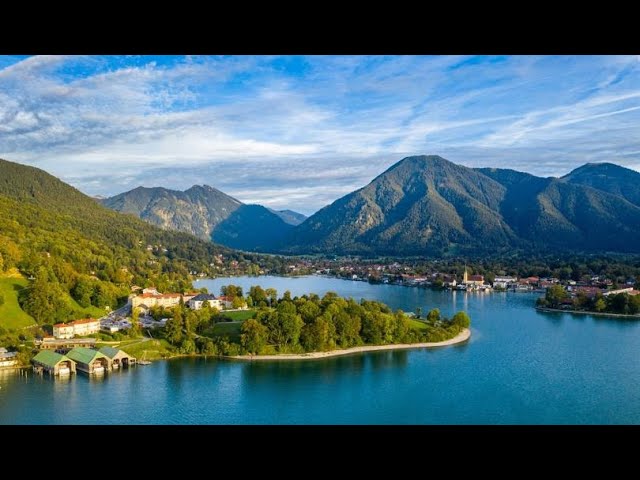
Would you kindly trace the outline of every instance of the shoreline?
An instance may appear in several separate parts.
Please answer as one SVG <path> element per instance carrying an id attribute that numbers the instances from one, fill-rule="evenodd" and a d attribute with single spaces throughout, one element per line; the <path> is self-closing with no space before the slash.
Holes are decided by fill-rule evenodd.
<path id="1" fill-rule="evenodd" d="M 535 307 L 536 311 L 551 313 L 565 313 L 597 316 L 610 317 L 624 318 L 631 319 L 640 319 L 640 314 L 621 314 L 602 312 L 583 311 L 571 310 L 565 310 L 557 309 L 546 307 Z"/>
<path id="2" fill-rule="evenodd" d="M 353 347 L 346 349 L 335 350 L 324 352 L 311 352 L 300 354 L 253 355 L 246 355 L 226 356 L 222 358 L 247 361 L 295 360 L 313 360 L 359 353 L 376 351 L 389 350 L 426 348 L 440 347 L 458 344 L 467 341 L 471 335 L 470 329 L 466 328 L 453 338 L 439 342 L 429 342 L 409 344 L 376 345 Z"/>

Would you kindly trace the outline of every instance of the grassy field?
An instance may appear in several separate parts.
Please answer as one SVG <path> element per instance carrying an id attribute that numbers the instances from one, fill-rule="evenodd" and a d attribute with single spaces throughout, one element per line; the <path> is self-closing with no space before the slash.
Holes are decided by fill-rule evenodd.
<path id="1" fill-rule="evenodd" d="M 256 314 L 256 310 L 242 310 L 238 311 L 225 312 L 225 311 L 221 312 L 221 315 L 230 318 L 234 321 L 244 321 L 251 318 L 254 318 Z"/>
<path id="2" fill-rule="evenodd" d="M 425 322 L 413 319 L 409 319 L 410 328 L 413 330 L 420 331 L 418 332 L 424 331 L 427 329 L 427 325 Z"/>
<path id="3" fill-rule="evenodd" d="M 139 359 L 151 360 L 155 360 L 172 356 L 175 353 L 169 343 L 163 339 L 157 340 L 140 340 L 124 341 L 117 347 L 129 354 Z"/>
<path id="4" fill-rule="evenodd" d="M 78 319 L 83 318 L 89 315 L 94 318 L 99 318 L 103 316 L 107 313 L 104 309 L 92 306 L 86 307 L 81 307 L 72 297 L 68 295 L 64 297 L 66 302 L 75 313 Z"/>
<path id="5" fill-rule="evenodd" d="M 243 321 L 239 321 L 235 322 L 224 322 L 216 323 L 213 328 L 208 331 L 206 336 L 228 336 L 231 341 L 238 342 L 240 341 L 240 331 Z"/>
<path id="6" fill-rule="evenodd" d="M 0 307 L 0 326 L 9 329 L 18 329 L 36 324 L 33 318 L 22 310 L 18 302 L 18 292 L 28 285 L 28 280 L 22 277 L 15 277 L 0 277 L 0 294 L 4 298 L 4 302 Z"/>

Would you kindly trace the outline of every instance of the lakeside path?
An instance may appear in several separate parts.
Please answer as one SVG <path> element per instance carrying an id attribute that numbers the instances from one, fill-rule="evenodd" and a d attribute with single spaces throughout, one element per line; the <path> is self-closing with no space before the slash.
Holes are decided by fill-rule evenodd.
<path id="1" fill-rule="evenodd" d="M 445 341 L 408 344 L 396 344 L 377 346 L 366 346 L 354 347 L 346 349 L 323 352 L 312 352 L 301 354 L 254 355 L 249 355 L 227 356 L 226 358 L 249 361 L 280 360 L 312 360 L 352 354 L 357 353 L 386 350 L 428 348 L 441 347 L 461 343 L 467 341 L 471 335 L 470 329 L 465 329 L 454 337 Z"/>

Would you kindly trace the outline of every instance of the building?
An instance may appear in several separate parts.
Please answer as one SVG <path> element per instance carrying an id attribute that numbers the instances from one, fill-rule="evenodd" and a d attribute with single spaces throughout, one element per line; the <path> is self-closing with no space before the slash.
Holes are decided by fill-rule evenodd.
<path id="1" fill-rule="evenodd" d="M 76 336 L 84 336 L 99 332 L 100 328 L 100 321 L 89 317 L 89 319 L 82 319 L 67 323 L 58 323 L 53 326 L 53 334 L 55 338 L 62 339 L 70 339 Z"/>
<path id="2" fill-rule="evenodd" d="M 233 300 L 230 298 L 226 296 L 219 296 L 218 299 L 224 309 L 229 309 L 233 308 Z M 241 309 L 246 309 L 248 308 L 245 301 L 242 307 L 238 308 Z"/>
<path id="3" fill-rule="evenodd" d="M 182 297 L 185 304 L 191 300 L 193 298 L 199 295 L 201 293 L 196 291 L 197 292 L 184 292 L 183 296 Z"/>
<path id="4" fill-rule="evenodd" d="M 17 352 L 10 352 L 5 348 L 0 347 L 0 368 L 8 368 L 17 366 L 18 362 L 17 356 Z"/>
<path id="5" fill-rule="evenodd" d="M 494 279 L 493 286 L 494 288 L 503 289 L 507 289 L 512 285 L 516 283 L 518 279 L 516 277 L 504 276 L 502 277 L 495 277 Z"/>
<path id="6" fill-rule="evenodd" d="M 604 297 L 605 296 L 614 295 L 624 293 L 631 294 L 635 288 L 631 287 L 627 287 L 629 288 L 623 288 L 615 290 L 610 290 L 602 293 Z"/>
<path id="7" fill-rule="evenodd" d="M 112 363 L 110 358 L 97 350 L 83 347 L 76 347 L 68 352 L 67 357 L 75 362 L 76 362 L 76 369 L 89 374 L 101 374 L 111 370 Z"/>
<path id="8" fill-rule="evenodd" d="M 91 348 L 95 346 L 96 342 L 96 338 L 69 339 L 71 340 L 59 339 L 51 337 L 46 337 L 42 339 L 36 339 L 34 343 L 40 350 L 51 350 L 63 354 L 76 347 L 87 347 Z"/>
<path id="9" fill-rule="evenodd" d="M 128 367 L 136 363 L 136 358 L 132 356 L 121 350 L 106 346 L 99 349 L 100 354 L 101 353 L 110 359 L 112 363 L 111 366 L 112 369 L 117 369 L 121 367 Z"/>
<path id="10" fill-rule="evenodd" d="M 223 302 L 212 294 L 200 294 L 190 299 L 187 303 L 190 309 L 197 310 L 202 309 L 206 302 L 212 308 L 222 309 L 223 305 Z"/>
<path id="11" fill-rule="evenodd" d="M 167 308 L 171 308 L 178 305 L 182 298 L 182 294 L 165 294 L 143 293 L 142 295 L 138 295 L 132 298 L 131 301 L 132 308 L 144 308 L 148 310 L 150 308 L 156 306 Z"/>
<path id="12" fill-rule="evenodd" d="M 69 375 L 76 372 L 76 363 L 66 356 L 49 350 L 41 350 L 32 360 L 35 371 L 43 371 L 56 376 L 61 375 Z"/>

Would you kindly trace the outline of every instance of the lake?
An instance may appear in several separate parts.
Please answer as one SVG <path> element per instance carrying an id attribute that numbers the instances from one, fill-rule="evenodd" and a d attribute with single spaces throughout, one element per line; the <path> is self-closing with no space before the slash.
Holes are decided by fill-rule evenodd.
<path id="1" fill-rule="evenodd" d="M 316 276 L 290 278 L 266 276 L 196 281 L 195 286 L 219 294 L 220 286 L 232 283 L 248 288 L 252 285 L 276 288 L 281 296 L 288 289 L 294 295 L 334 291 L 341 295 L 379 300 L 406 311 L 438 309 L 448 317 L 459 310 L 467 310 L 472 320 L 472 338 L 465 344 L 445 348 L 375 352 L 311 361 L 248 363 L 203 358 L 157 361 L 148 366 L 112 373 L 101 379 L 91 379 L 81 374 L 66 380 L 0 371 L 0 424 L 609 424 L 640 423 L 640 321 L 534 311 L 535 293 L 475 293 L 439 291 L 390 285 L 375 285 Z"/>

